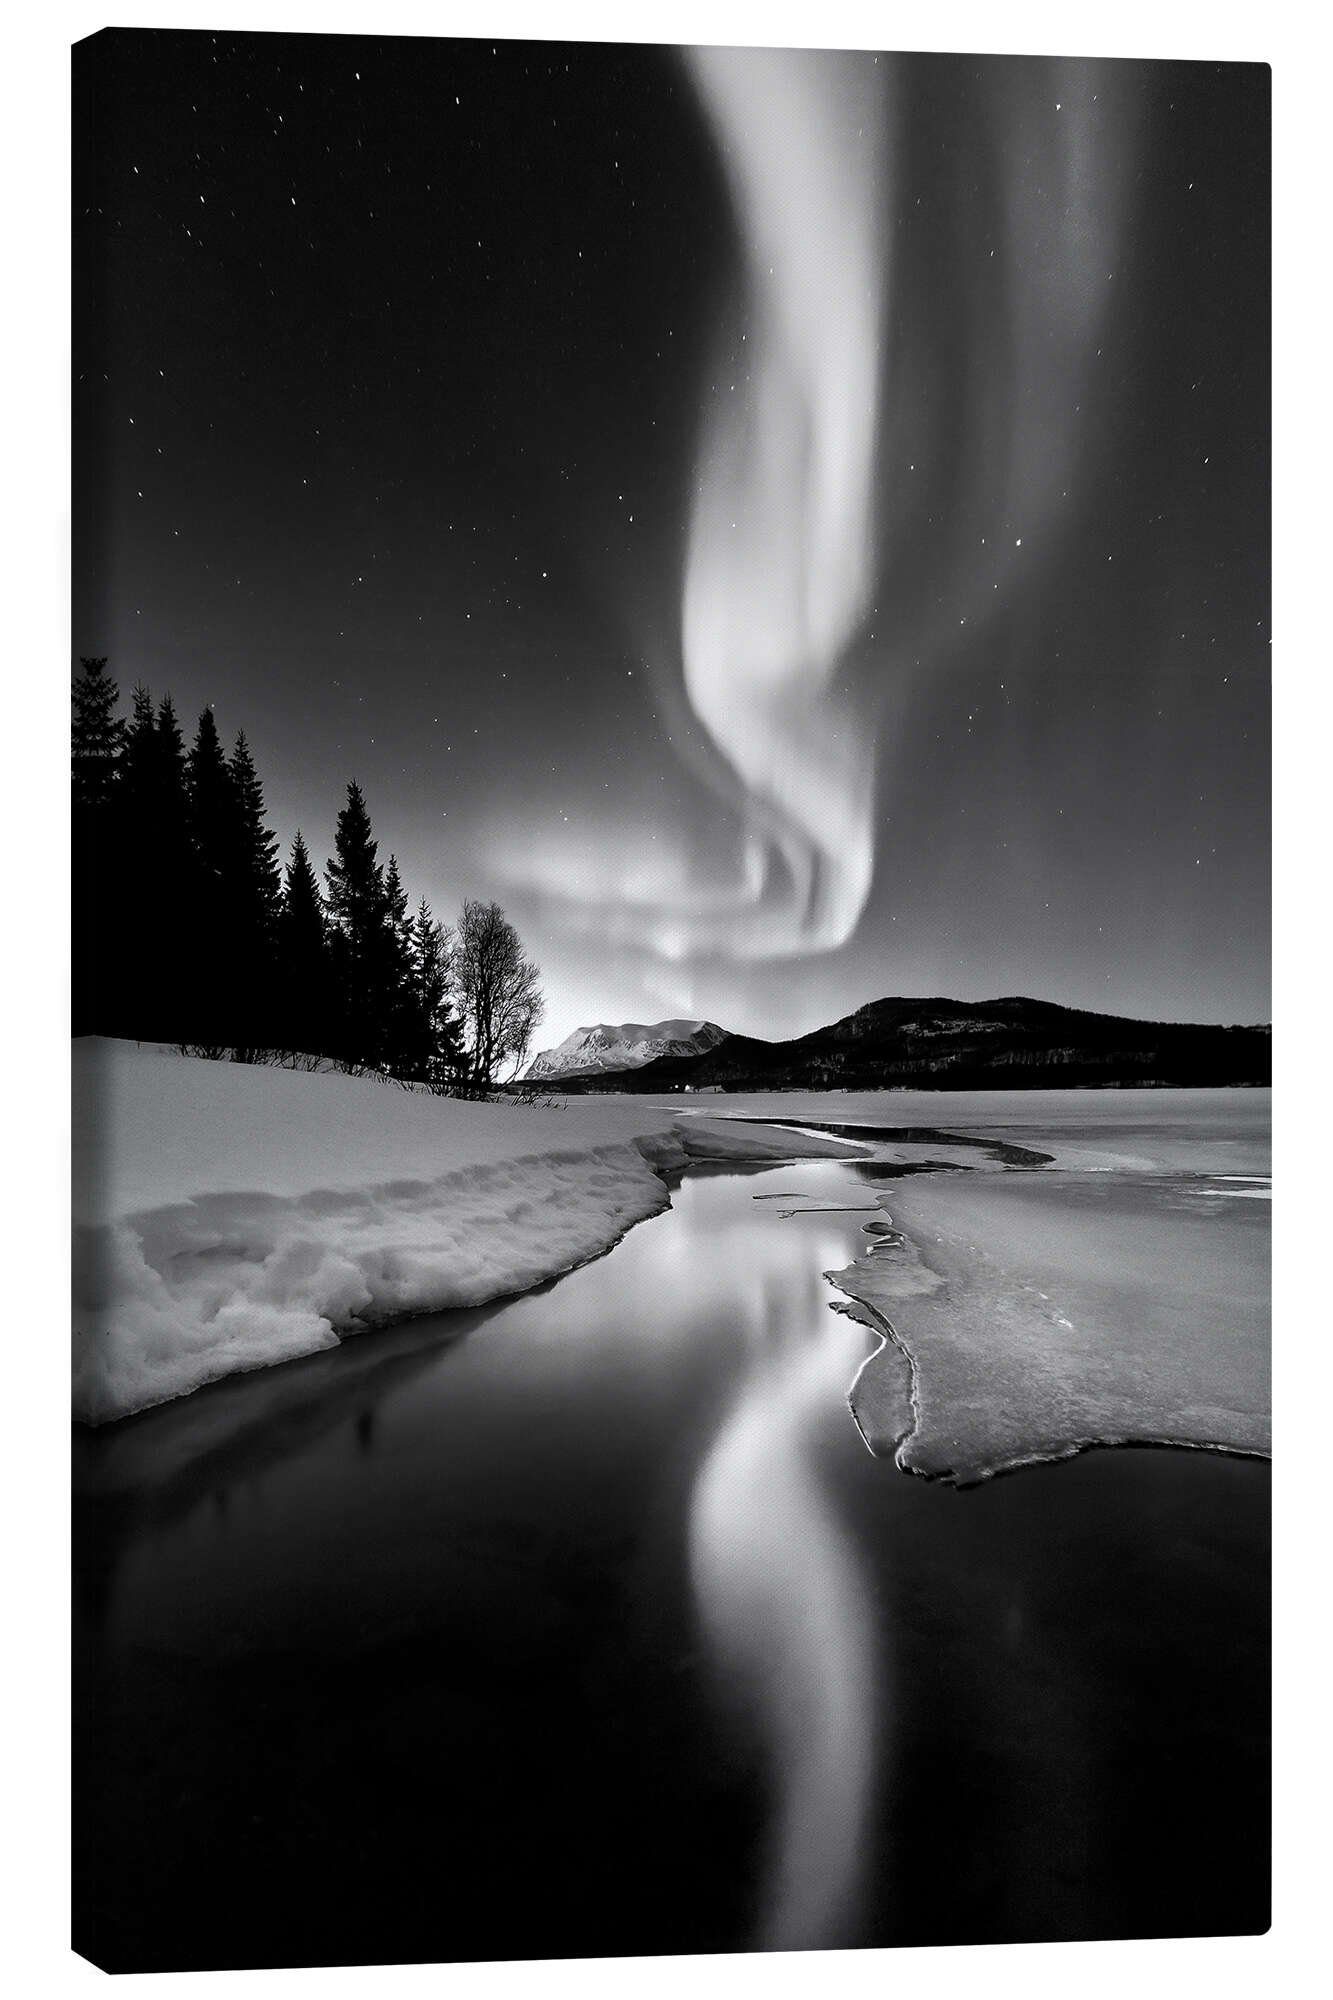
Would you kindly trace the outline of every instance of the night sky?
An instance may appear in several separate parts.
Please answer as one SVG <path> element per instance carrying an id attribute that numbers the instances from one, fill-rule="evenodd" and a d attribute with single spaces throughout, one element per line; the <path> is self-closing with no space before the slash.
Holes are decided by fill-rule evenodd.
<path id="1" fill-rule="evenodd" d="M 247 730 L 284 852 L 298 824 L 321 864 L 349 777 L 362 783 L 382 850 L 444 917 L 469 893 L 498 897 L 544 969 L 547 1046 L 581 1023 L 700 1014 L 753 1033 L 799 1033 L 883 994 L 1032 995 L 1142 1016 L 1251 1021 L 1269 1018 L 1269 73 L 1255 66 L 945 56 L 688 59 L 673 49 L 109 31 L 75 51 L 75 648 L 175 699 L 187 731 L 210 702 L 224 737 Z"/>

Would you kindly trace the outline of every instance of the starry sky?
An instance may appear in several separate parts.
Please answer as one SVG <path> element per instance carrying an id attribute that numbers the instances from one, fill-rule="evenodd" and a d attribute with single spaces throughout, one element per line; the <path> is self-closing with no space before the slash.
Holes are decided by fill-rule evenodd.
<path id="1" fill-rule="evenodd" d="M 188 730 L 210 702 L 224 736 L 246 729 L 284 850 L 298 825 L 322 863 L 349 777 L 361 782 L 382 849 L 444 917 L 469 893 L 501 900 L 544 970 L 547 1046 L 581 1023 L 703 1014 L 744 1032 L 796 1034 L 891 992 L 975 998 L 1018 992 L 1147 1017 L 1263 1021 L 1269 1018 L 1269 72 L 1259 66 L 952 56 L 692 57 L 671 48 L 112 31 L 75 49 L 74 653 L 106 654 L 121 686 L 171 692 Z"/>

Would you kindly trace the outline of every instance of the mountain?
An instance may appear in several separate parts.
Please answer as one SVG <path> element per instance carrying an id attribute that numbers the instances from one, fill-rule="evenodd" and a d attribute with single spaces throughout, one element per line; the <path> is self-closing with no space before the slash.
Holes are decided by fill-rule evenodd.
<path id="1" fill-rule="evenodd" d="M 570 1088 L 653 1093 L 688 1089 L 755 1090 L 918 1087 L 952 1089 L 1063 1087 L 1091 1085 L 1267 1084 L 1271 1079 L 1271 1036 L 1268 1027 L 1149 1022 L 1086 1011 L 1020 996 L 977 1002 L 899 997 L 872 1002 L 840 1020 L 794 1039 L 776 1042 L 715 1031 L 702 1051 L 668 1051 L 617 1069 L 611 1062 L 573 1078 Z"/>
<path id="2" fill-rule="evenodd" d="M 633 1023 L 579 1027 L 554 1049 L 537 1054 L 524 1076 L 525 1083 L 632 1070 L 656 1060 L 691 1060 L 728 1038 L 725 1030 L 708 1021 L 670 1020 L 648 1025 Z"/>

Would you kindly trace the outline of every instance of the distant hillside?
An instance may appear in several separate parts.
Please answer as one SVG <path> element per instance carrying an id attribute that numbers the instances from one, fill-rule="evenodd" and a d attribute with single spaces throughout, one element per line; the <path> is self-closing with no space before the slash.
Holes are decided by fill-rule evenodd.
<path id="1" fill-rule="evenodd" d="M 630 1070 L 660 1059 L 691 1059 L 727 1039 L 725 1030 L 707 1021 L 671 1020 L 649 1025 L 633 1023 L 615 1025 L 601 1024 L 577 1029 L 554 1049 L 537 1054 L 525 1074 L 524 1083 Z"/>
<path id="2" fill-rule="evenodd" d="M 936 998 L 883 998 L 802 1037 L 779 1042 L 717 1032 L 719 1039 L 697 1052 L 668 1052 L 630 1068 L 601 1067 L 595 1076 L 566 1076 L 565 1088 L 653 1093 L 687 1089 L 755 1090 L 911 1087 L 973 1089 L 1100 1085 L 1268 1084 L 1271 1080 L 1271 1037 L 1269 1027 L 1149 1022 L 1081 1010 L 1023 997 L 1007 997 L 978 1003 Z"/>

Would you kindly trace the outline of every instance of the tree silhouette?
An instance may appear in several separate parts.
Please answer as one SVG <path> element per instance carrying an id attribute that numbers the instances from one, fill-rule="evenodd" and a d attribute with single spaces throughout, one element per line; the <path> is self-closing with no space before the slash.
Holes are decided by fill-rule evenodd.
<path id="1" fill-rule="evenodd" d="M 455 964 L 467 1058 L 468 1086 L 478 1096 L 491 1091 L 504 1064 L 512 1063 L 515 1071 L 525 1056 L 545 1007 L 538 986 L 539 968 L 526 957 L 516 931 L 497 904 L 466 900 L 459 919 Z"/>
<path id="2" fill-rule="evenodd" d="M 153 969 L 151 960 L 158 948 L 153 926 L 151 879 L 154 865 L 153 834 L 156 781 L 156 723 L 150 691 L 142 683 L 133 689 L 130 717 L 123 734 L 117 783 L 113 793 L 113 845 L 119 889 L 114 970 L 108 967 L 110 1032 L 141 1037 L 154 1032 L 149 1024 L 153 1005 Z"/>
<path id="3" fill-rule="evenodd" d="M 196 879 L 189 833 L 184 747 L 172 700 L 166 695 L 155 712 L 149 690 L 141 685 L 135 688 L 130 723 L 125 733 L 113 797 L 113 839 L 120 890 L 115 971 L 107 975 L 115 990 L 111 1008 L 116 1032 L 151 1040 L 181 1040 L 189 1031 L 190 955 L 181 942 L 188 933 Z"/>
<path id="4" fill-rule="evenodd" d="M 185 945 L 197 903 L 198 876 L 189 831 L 189 808 L 185 747 L 174 704 L 168 692 L 158 704 L 152 748 L 150 798 L 153 821 L 151 896 L 147 917 L 144 963 L 152 975 L 150 1032 L 155 1039 L 172 1040 L 193 1033 L 192 1015 L 197 992 L 191 953 Z"/>
<path id="5" fill-rule="evenodd" d="M 117 717 L 118 688 L 108 675 L 104 658 L 83 658 L 73 688 L 72 717 L 71 852 L 72 953 L 71 1020 L 72 1033 L 115 1032 L 114 990 L 107 981 L 114 961 L 116 917 L 114 907 L 115 871 L 113 810 L 125 726 Z"/>
<path id="6" fill-rule="evenodd" d="M 116 683 L 107 675 L 107 658 L 84 658 L 80 662 L 80 675 L 73 688 L 72 759 L 72 804 L 76 813 L 99 813 L 110 807 L 125 727 L 115 716 L 119 695 Z"/>
<path id="7" fill-rule="evenodd" d="M 238 733 L 227 767 L 233 790 L 235 841 L 231 888 L 234 928 L 232 943 L 237 967 L 245 970 L 244 984 L 237 989 L 234 1004 L 235 1045 L 238 1058 L 247 1059 L 276 1042 L 274 988 L 277 919 L 281 894 L 281 875 L 276 856 L 276 837 L 266 825 L 263 792 L 243 730 Z"/>
<path id="8" fill-rule="evenodd" d="M 424 896 L 413 915 L 395 856 L 381 867 L 363 793 L 354 781 L 338 816 L 324 899 L 304 838 L 297 831 L 283 882 L 257 770 L 243 730 L 225 758 L 212 708 L 203 709 L 187 755 L 170 694 L 155 705 L 147 686 L 135 686 L 128 723 L 117 718 L 117 690 L 103 658 L 85 658 L 72 688 L 73 1028 L 173 1043 L 194 1051 L 251 1060 L 282 1050 L 382 1072 L 438 1090 L 488 1093 L 506 1065 L 521 1063 L 542 1010 L 537 971 L 498 905 L 467 901 L 457 936 L 435 919 Z"/>
<path id="9" fill-rule="evenodd" d="M 150 690 L 140 682 L 132 692 L 131 717 L 123 733 L 120 763 L 118 798 L 123 807 L 128 822 L 146 810 L 154 783 L 156 722 Z"/>
<path id="10" fill-rule="evenodd" d="M 260 933 L 270 934 L 281 892 L 281 872 L 276 856 L 277 838 L 265 823 L 264 794 L 243 730 L 237 734 L 228 767 L 234 788 L 238 846 L 237 853 L 238 877 L 243 898 L 248 903 L 250 919 Z"/>
<path id="11" fill-rule="evenodd" d="M 453 961 L 453 934 L 434 918 L 426 899 L 422 897 L 411 926 L 409 960 L 412 987 L 415 1037 L 412 1074 L 438 1091 L 452 1088 L 459 1080 L 463 1061 L 459 1025 L 449 1000 Z"/>
<path id="12" fill-rule="evenodd" d="M 388 1002 L 385 1015 L 381 1059 L 393 1075 L 406 1080 L 420 1077 L 427 1054 L 424 1048 L 424 1030 L 417 1003 L 412 964 L 413 925 L 408 915 L 407 895 L 400 876 L 396 856 L 390 855 L 384 878 L 388 952 L 390 956 Z"/>
<path id="13" fill-rule="evenodd" d="M 190 830 L 196 865 L 196 892 L 184 945 L 191 958 L 191 1005 L 187 1039 L 200 1047 L 219 1050 L 235 1045 L 236 1001 L 244 970 L 238 961 L 234 885 L 237 826 L 234 787 L 211 708 L 202 710 L 186 767 Z"/>
<path id="14" fill-rule="evenodd" d="M 384 879 L 386 912 L 389 925 L 396 942 L 406 951 L 411 927 L 407 912 L 407 896 L 400 877 L 396 856 L 391 853 Z"/>
<path id="15" fill-rule="evenodd" d="M 382 1066 L 387 1049 L 389 1013 L 392 1006 L 396 949 L 384 879 L 363 795 L 358 784 L 352 780 L 335 832 L 335 853 L 326 866 L 337 1006 L 336 1054 L 353 1065 Z"/>
<path id="16" fill-rule="evenodd" d="M 212 710 L 206 707 L 199 716 L 195 739 L 187 758 L 187 780 L 190 826 L 201 878 L 216 901 L 220 898 L 230 871 L 235 835 L 234 789 Z"/>
<path id="17" fill-rule="evenodd" d="M 278 1045 L 291 1051 L 317 1055 L 328 1053 L 332 1012 L 332 976 L 326 910 L 303 837 L 297 830 L 287 868 L 285 885 L 277 917 Z"/>

